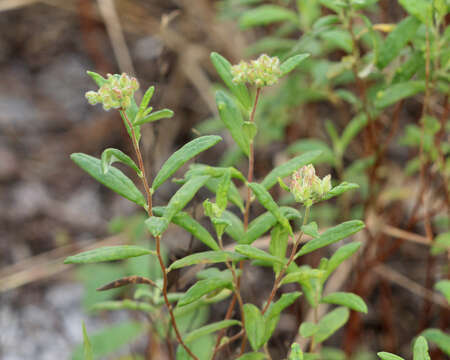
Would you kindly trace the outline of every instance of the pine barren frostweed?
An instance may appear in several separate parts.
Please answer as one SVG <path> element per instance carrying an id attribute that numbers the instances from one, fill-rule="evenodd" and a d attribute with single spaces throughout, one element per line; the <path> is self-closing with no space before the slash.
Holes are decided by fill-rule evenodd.
<path id="1" fill-rule="evenodd" d="M 296 201 L 302 203 L 308 207 L 314 203 L 323 199 L 323 197 L 331 190 L 331 175 L 328 175 L 321 179 L 315 174 L 315 167 L 310 163 L 309 165 L 304 166 L 293 174 L 290 189 Z"/>
<path id="2" fill-rule="evenodd" d="M 115 75 L 108 74 L 106 81 L 97 92 L 93 91 L 89 91 L 85 95 L 91 105 L 94 105 L 98 103 L 102 103 L 105 110 L 108 110 L 112 108 L 117 109 L 127 109 L 131 104 L 131 100 L 135 91 L 139 89 L 139 84 L 136 78 L 127 76 L 124 72 L 122 75 L 115 74 Z"/>
<path id="3" fill-rule="evenodd" d="M 269 86 L 275 84 L 281 76 L 280 63 L 278 57 L 270 57 L 263 53 L 257 60 L 253 60 L 250 62 L 241 61 L 238 65 L 234 65 L 231 69 L 233 77 L 233 82 L 237 84 L 247 83 L 258 87 Z"/>

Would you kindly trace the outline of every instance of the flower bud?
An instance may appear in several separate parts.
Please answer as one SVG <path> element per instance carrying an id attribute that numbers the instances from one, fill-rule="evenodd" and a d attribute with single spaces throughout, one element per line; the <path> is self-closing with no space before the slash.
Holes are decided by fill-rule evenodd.
<path id="1" fill-rule="evenodd" d="M 233 66 L 231 70 L 233 77 L 233 82 L 237 84 L 246 83 L 260 87 L 274 85 L 282 75 L 280 68 L 280 60 L 276 57 L 270 57 L 263 53 L 257 60 L 253 60 L 249 63 L 242 61 L 237 65 Z"/>
<path id="2" fill-rule="evenodd" d="M 326 194 L 331 190 L 331 175 L 327 175 L 321 180 L 315 173 L 314 165 L 310 164 L 305 166 L 304 166 L 293 174 L 291 183 L 290 192 L 294 195 L 295 201 L 303 203 L 307 207 L 311 206 L 314 203 L 323 199 Z"/>

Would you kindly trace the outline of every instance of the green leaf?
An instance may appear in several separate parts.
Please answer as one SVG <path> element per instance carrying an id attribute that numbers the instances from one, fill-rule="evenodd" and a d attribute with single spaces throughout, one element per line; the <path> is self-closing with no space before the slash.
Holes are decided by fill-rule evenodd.
<path id="1" fill-rule="evenodd" d="M 229 95 L 222 91 L 216 91 L 216 102 L 220 117 L 222 121 L 225 125 L 230 133 L 232 137 L 241 150 L 248 156 L 249 152 L 249 144 L 248 140 L 244 135 L 242 128 L 244 121 L 240 110 L 234 101 Z"/>
<path id="2" fill-rule="evenodd" d="M 280 224 L 288 230 L 290 234 L 293 234 L 291 227 L 288 220 L 282 213 L 280 209 L 270 194 L 262 184 L 256 183 L 249 183 L 248 185 L 253 192 L 256 197 L 261 204 L 263 206 L 275 217 Z"/>
<path id="3" fill-rule="evenodd" d="M 304 355 L 298 343 L 294 343 L 291 345 L 291 349 L 288 360 L 304 360 Z"/>
<path id="4" fill-rule="evenodd" d="M 313 26 L 313 30 L 317 30 L 336 24 L 340 22 L 339 17 L 335 15 L 327 15 L 321 17 L 315 22 Z"/>
<path id="5" fill-rule="evenodd" d="M 141 171 L 132 159 L 127 155 L 120 150 L 112 148 L 108 148 L 103 151 L 101 158 L 101 163 L 103 174 L 106 174 L 109 170 L 110 166 L 115 162 L 120 162 L 124 164 L 129 166 L 136 171 L 136 173 L 140 175 Z"/>
<path id="6" fill-rule="evenodd" d="M 364 223 L 359 220 L 351 220 L 338 225 L 327 230 L 321 234 L 319 238 L 311 240 L 304 245 L 296 255 L 295 258 L 307 254 L 320 248 L 324 247 L 341 240 L 359 231 L 365 227 Z"/>
<path id="7" fill-rule="evenodd" d="M 399 66 L 397 66 L 394 76 L 392 80 L 392 84 L 406 82 L 412 78 L 416 73 L 425 67 L 425 60 L 423 52 L 419 51 L 414 51 L 408 59 Z"/>
<path id="8" fill-rule="evenodd" d="M 286 252 L 289 238 L 289 232 L 285 228 L 278 224 L 273 227 L 271 234 L 271 238 L 269 248 L 269 252 L 274 256 L 280 259 L 284 260 L 286 256 Z M 276 274 L 277 274 L 281 271 L 282 265 L 280 264 L 274 264 L 273 268 Z"/>
<path id="9" fill-rule="evenodd" d="M 335 156 L 333 152 L 328 145 L 324 142 L 320 140 L 314 139 L 303 139 L 297 141 L 293 143 L 287 148 L 287 153 L 292 154 L 305 153 L 306 151 L 319 150 L 321 151 L 321 154 L 311 163 L 318 164 L 323 162 L 328 163 L 332 165 L 335 164 Z"/>
<path id="10" fill-rule="evenodd" d="M 421 335 L 427 339 L 427 340 L 432 342 L 443 352 L 447 355 L 450 356 L 450 335 L 443 332 L 443 331 L 439 329 L 429 328 L 431 329 L 426 329 Z"/>
<path id="11" fill-rule="evenodd" d="M 416 80 L 417 81 L 409 81 L 401 83 L 398 83 L 391 85 L 387 88 L 378 92 L 374 103 L 376 108 L 381 109 L 394 104 L 399 101 L 405 98 L 413 96 L 425 90 L 425 82 Z"/>
<path id="12" fill-rule="evenodd" d="M 103 247 L 91 250 L 67 257 L 64 261 L 64 264 L 80 264 L 102 262 L 112 261 L 125 259 L 144 255 L 155 254 L 155 252 L 141 247 L 128 245 L 123 245 L 119 246 L 113 246 Z"/>
<path id="13" fill-rule="evenodd" d="M 169 224 L 168 220 L 162 217 L 150 216 L 145 222 L 145 224 L 150 233 L 155 237 L 161 236 L 167 229 Z"/>
<path id="14" fill-rule="evenodd" d="M 301 229 L 304 233 L 305 234 L 311 236 L 312 238 L 316 238 L 320 237 L 320 235 L 318 231 L 318 227 L 316 222 L 312 222 L 302 226 Z"/>
<path id="15" fill-rule="evenodd" d="M 256 351 L 262 347 L 264 343 L 265 331 L 265 321 L 263 316 L 260 311 L 255 305 L 251 304 L 245 304 L 243 308 L 244 313 L 245 317 L 245 329 L 251 346 L 254 351 Z"/>
<path id="16" fill-rule="evenodd" d="M 297 14 L 294 12 L 283 7 L 274 5 L 263 5 L 244 12 L 239 21 L 241 28 L 246 29 L 251 27 L 271 24 L 273 23 L 287 21 L 298 22 Z"/>
<path id="17" fill-rule="evenodd" d="M 228 251 L 207 251 L 197 253 L 187 256 L 172 263 L 169 268 L 169 271 L 172 270 L 192 265 L 201 264 L 207 264 L 224 262 L 229 261 L 236 262 L 241 261 L 246 259 L 246 257 L 236 253 Z"/>
<path id="18" fill-rule="evenodd" d="M 321 302 L 326 303 L 340 305 L 344 306 L 356 311 L 360 312 L 367 313 L 367 307 L 363 299 L 357 295 L 352 293 L 344 292 L 336 292 L 326 296 L 322 298 Z"/>
<path id="19" fill-rule="evenodd" d="M 325 195 L 323 199 L 326 200 L 330 199 L 334 197 L 339 196 L 347 191 L 359 188 L 359 185 L 355 183 L 349 183 L 344 181 L 344 182 L 333 188 Z"/>
<path id="20" fill-rule="evenodd" d="M 227 206 L 228 202 L 228 193 L 231 186 L 231 170 L 227 169 L 221 178 L 219 178 L 219 182 L 217 187 L 216 188 L 216 203 L 219 207 L 221 210 L 225 210 Z"/>
<path id="21" fill-rule="evenodd" d="M 144 117 L 146 113 L 151 112 L 152 108 L 147 109 L 147 107 L 153 95 L 155 90 L 154 86 L 152 86 L 148 88 L 143 97 L 134 121 L 134 123 L 135 123 Z"/>
<path id="22" fill-rule="evenodd" d="M 262 360 L 266 359 L 266 358 L 265 354 L 258 352 L 253 352 L 251 353 L 247 353 L 237 358 L 236 360 Z"/>
<path id="23" fill-rule="evenodd" d="M 426 24 L 430 24 L 432 20 L 432 3 L 427 0 L 399 0 L 400 5 L 411 15 L 415 16 L 417 18 L 422 22 Z"/>
<path id="24" fill-rule="evenodd" d="M 107 80 L 97 73 L 91 71 L 87 71 L 87 74 L 93 79 L 96 84 L 100 87 L 105 83 L 107 82 Z"/>
<path id="25" fill-rule="evenodd" d="M 346 323 L 349 317 L 349 310 L 344 307 L 339 307 L 327 314 L 319 321 L 317 333 L 314 335 L 314 339 L 317 343 L 321 343 L 327 339 Z"/>
<path id="26" fill-rule="evenodd" d="M 220 250 L 219 246 L 209 232 L 197 221 L 191 217 L 188 213 L 184 212 L 178 212 L 172 219 L 172 223 L 176 224 L 187 231 L 195 237 L 201 241 L 207 246 L 214 250 Z M 153 207 L 153 211 L 154 215 L 158 216 L 162 216 L 165 210 L 165 207 Z"/>
<path id="27" fill-rule="evenodd" d="M 118 350 L 125 345 L 130 343 L 148 329 L 142 323 L 134 322 L 120 322 L 122 323 L 110 325 L 90 337 L 92 345 L 94 359 L 104 358 Z M 84 359 L 83 354 L 83 346 L 79 345 L 75 350 L 72 357 L 73 360 L 80 360 Z"/>
<path id="28" fill-rule="evenodd" d="M 441 280 L 434 285 L 435 289 L 441 292 L 444 296 L 449 304 L 450 304 L 450 280 Z"/>
<path id="29" fill-rule="evenodd" d="M 413 39 L 421 23 L 414 17 L 410 16 L 400 22 L 395 28 L 387 37 L 382 46 L 380 47 L 377 61 L 377 65 L 379 69 L 383 69 L 393 60 L 399 55 L 401 51 L 410 40 Z"/>
<path id="30" fill-rule="evenodd" d="M 380 359 L 385 360 L 405 360 L 399 356 L 396 355 L 391 353 L 385 352 L 378 352 L 377 354 Z"/>
<path id="31" fill-rule="evenodd" d="M 222 289 L 231 285 L 232 282 L 231 273 L 230 276 L 221 278 L 217 277 L 210 278 L 198 281 L 188 289 L 188 290 L 178 302 L 178 306 L 182 307 L 183 306 L 190 304 L 199 299 L 205 295 L 213 291 L 217 290 Z"/>
<path id="32" fill-rule="evenodd" d="M 303 166 L 312 163 L 322 152 L 318 150 L 310 151 L 298 156 L 275 168 L 265 177 L 261 184 L 263 186 L 268 190 L 276 184 L 279 178 L 283 178 L 289 176 L 294 172 Z"/>
<path id="33" fill-rule="evenodd" d="M 100 311 L 105 310 L 109 311 L 124 310 L 143 311 L 144 312 L 151 313 L 155 311 L 155 307 L 154 307 L 149 304 L 145 302 L 133 301 L 134 300 L 124 299 L 126 300 L 108 301 L 99 302 L 93 305 L 90 309 L 92 311 Z"/>
<path id="34" fill-rule="evenodd" d="M 304 60 L 310 56 L 310 54 L 299 54 L 293 56 L 289 58 L 281 64 L 280 69 L 282 73 L 282 77 L 283 76 L 287 74 L 293 70 Z"/>
<path id="35" fill-rule="evenodd" d="M 283 260 L 276 257 L 267 253 L 259 248 L 253 247 L 250 245 L 238 245 L 234 248 L 236 252 L 245 256 L 251 259 L 264 261 L 269 262 L 272 264 L 278 263 L 279 264 L 284 264 Z"/>
<path id="36" fill-rule="evenodd" d="M 231 73 L 231 64 L 224 57 L 217 53 L 211 52 L 210 58 L 215 68 L 219 75 L 226 85 L 241 104 L 245 110 L 249 110 L 252 106 L 252 101 L 247 88 L 244 84 L 236 84 L 232 81 L 234 76 Z"/>
<path id="37" fill-rule="evenodd" d="M 167 109 L 163 109 L 155 112 L 153 112 L 149 115 L 135 121 L 134 125 L 142 125 L 146 123 L 153 122 L 161 119 L 168 118 L 172 118 L 174 114 L 173 110 Z"/>
<path id="38" fill-rule="evenodd" d="M 240 321 L 236 320 L 223 320 L 218 322 L 217 322 L 206 325 L 194 330 L 188 334 L 183 338 L 183 341 L 187 344 L 201 337 L 217 331 L 232 326 L 241 324 L 240 323 Z"/>
<path id="39" fill-rule="evenodd" d="M 308 337 L 312 336 L 317 333 L 318 329 L 319 331 L 318 325 L 311 322 L 306 322 L 306 321 L 302 323 L 299 330 L 301 336 L 304 337 Z"/>
<path id="40" fill-rule="evenodd" d="M 320 37 L 324 40 L 331 46 L 334 48 L 338 48 L 347 52 L 348 53 L 352 53 L 353 45 L 352 39 L 350 34 L 348 31 L 340 29 L 333 29 L 325 31 L 320 33 Z"/>
<path id="41" fill-rule="evenodd" d="M 343 154 L 351 141 L 367 124 L 368 122 L 367 116 L 364 114 L 360 114 L 352 119 L 347 125 L 344 130 L 341 137 L 339 144 L 340 144 L 340 150 L 342 154 Z"/>
<path id="42" fill-rule="evenodd" d="M 229 211 L 225 210 L 222 214 L 222 217 L 227 220 L 231 223 L 231 226 L 228 226 L 225 230 L 226 233 L 237 242 L 240 242 L 244 237 L 245 236 L 243 224 L 241 220 L 233 213 Z"/>
<path id="43" fill-rule="evenodd" d="M 341 246 L 332 256 L 329 260 L 325 272 L 325 280 L 340 264 L 351 256 L 360 248 L 361 244 L 360 242 L 354 242 Z"/>
<path id="44" fill-rule="evenodd" d="M 137 188 L 131 180 L 119 170 L 111 167 L 108 173 L 104 174 L 102 168 L 101 161 L 94 157 L 81 153 L 73 153 L 70 157 L 77 165 L 101 183 L 125 198 L 139 205 L 144 206 L 146 205 L 146 200 L 142 193 Z"/>
<path id="45" fill-rule="evenodd" d="M 159 171 L 153 182 L 152 187 L 153 192 L 178 170 L 181 166 L 194 157 L 200 153 L 206 150 L 221 141 L 221 136 L 209 135 L 197 138 L 191 141 L 183 146 L 178 150 L 172 154 L 169 158 L 163 165 Z"/>
<path id="46" fill-rule="evenodd" d="M 198 191 L 206 182 L 209 178 L 209 176 L 203 176 L 199 177 L 196 177 L 189 180 L 179 188 L 175 194 L 173 195 L 165 209 L 163 216 L 165 218 L 170 222 L 176 214 L 180 212 L 186 205 L 195 195 Z"/>
<path id="47" fill-rule="evenodd" d="M 429 355 L 428 352 L 428 345 L 426 340 L 423 336 L 419 336 L 416 340 L 413 347 L 413 360 L 431 360 Z"/>
<path id="48" fill-rule="evenodd" d="M 89 340 L 85 325 L 84 320 L 82 323 L 83 339 L 84 359 L 85 360 L 93 360 L 93 353 L 92 346 Z"/>
<path id="49" fill-rule="evenodd" d="M 311 278 L 320 279 L 323 277 L 324 271 L 316 269 L 313 269 L 308 266 L 302 266 L 297 270 L 289 273 L 282 279 L 281 284 L 291 283 L 294 282 L 303 283 Z"/>
<path id="50" fill-rule="evenodd" d="M 244 208 L 244 204 L 238 189 L 237 189 L 235 184 L 231 181 L 228 191 L 227 196 L 229 201 L 235 205 L 243 212 Z M 219 178 L 213 177 L 212 177 L 206 182 L 205 186 L 212 192 L 215 193 L 220 181 Z"/>

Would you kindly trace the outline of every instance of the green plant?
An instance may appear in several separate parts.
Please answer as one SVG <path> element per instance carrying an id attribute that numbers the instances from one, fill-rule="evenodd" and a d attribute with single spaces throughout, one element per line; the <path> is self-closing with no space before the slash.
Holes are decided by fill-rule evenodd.
<path id="1" fill-rule="evenodd" d="M 234 167 L 217 167 L 194 163 L 180 182 L 181 186 L 164 207 L 153 207 L 151 195 L 185 163 L 221 140 L 218 136 L 203 136 L 193 140 L 171 155 L 151 182 L 147 178 L 140 149 L 140 126 L 174 114 L 166 109 L 155 112 L 148 105 L 154 90 L 151 86 L 146 92 L 139 106 L 135 103 L 134 94 L 139 85 L 136 80 L 125 75 L 109 75 L 106 79 L 95 73 L 88 72 L 100 88 L 99 92 L 90 92 L 85 95 L 91 103 L 102 103 L 106 110 L 113 108 L 118 110 L 132 142 L 138 163 L 118 149 L 106 149 L 100 159 L 81 153 L 72 154 L 72 160 L 97 180 L 122 196 L 144 208 L 147 214 L 145 225 L 155 240 L 155 249 L 135 245 L 103 247 L 66 258 L 66 263 L 83 264 L 119 260 L 145 256 L 158 263 L 161 271 L 161 278 L 153 280 L 142 276 L 130 276 L 116 280 L 100 289 L 105 290 L 135 283 L 149 285 L 151 290 L 139 288 L 135 295 L 135 300 L 111 301 L 98 304 L 96 308 L 105 309 L 125 308 L 155 314 L 154 306 L 165 305 L 168 315 L 161 318 L 161 324 L 170 323 L 168 332 L 160 331 L 159 336 L 170 342 L 170 326 L 179 344 L 176 354 L 177 359 L 204 359 L 215 358 L 225 346 L 241 338 L 241 346 L 236 355 L 241 359 L 271 358 L 267 344 L 277 325 L 282 311 L 293 303 L 303 294 L 298 291 L 287 292 L 278 297 L 279 288 L 286 283 L 298 283 L 311 307 L 316 308 L 323 302 L 340 306 L 321 318 L 316 317 L 313 323 L 302 323 L 299 330 L 303 337 L 311 337 L 310 357 L 320 351 L 320 344 L 346 323 L 350 309 L 365 312 L 367 308 L 360 297 L 344 292 L 322 295 L 323 286 L 330 274 L 345 260 L 358 250 L 360 243 L 350 243 L 339 248 L 330 259 L 323 258 L 317 268 L 296 265 L 296 260 L 302 256 L 346 238 L 362 229 L 365 225 L 359 220 L 348 221 L 319 233 L 318 224 L 309 221 L 309 211 L 316 203 L 330 199 L 358 186 L 344 182 L 332 188 L 330 176 L 320 179 L 310 163 L 320 155 L 320 151 L 310 151 L 298 156 L 275 168 L 260 182 L 255 182 L 253 174 L 255 157 L 253 144 L 258 128 L 255 118 L 255 110 L 264 87 L 272 84 L 291 71 L 308 56 L 302 54 L 293 56 L 280 64 L 276 58 L 264 56 L 255 61 L 232 67 L 227 60 L 214 52 L 210 58 L 228 89 L 216 93 L 216 101 L 221 119 L 248 160 L 248 175 L 244 175 Z M 211 250 L 186 256 L 167 265 L 162 255 L 161 242 L 170 222 L 178 225 L 204 243 Z M 257 266 L 265 266 L 273 269 L 274 281 L 269 297 L 261 304 L 246 303 L 241 294 L 241 275 L 248 261 Z M 190 313 L 202 306 L 226 299 L 231 293 L 233 297 L 224 320 L 206 325 L 199 323 L 195 329 L 180 328 L 180 314 Z M 168 275 L 171 271 L 198 264 L 208 265 L 221 263 L 226 267 L 209 267 L 197 274 L 198 280 L 184 293 L 169 294 L 168 289 Z M 215 230 L 215 236 L 183 210 L 203 186 L 215 193 L 215 199 L 203 201 L 204 212 Z M 269 192 L 278 182 L 284 190 L 292 193 L 298 204 L 294 207 L 280 207 Z M 120 162 L 130 167 L 141 180 L 145 195 L 137 188 L 133 181 L 117 168 L 111 165 L 115 162 Z M 205 352 L 203 347 L 192 346 L 193 342 L 218 331 L 216 343 Z M 268 252 L 251 245 L 266 232 L 270 232 L 270 244 Z M 255 218 L 252 214 L 250 205 L 257 202 L 266 211 Z M 295 344 L 290 359 L 302 358 L 303 353 Z M 242 199 L 234 181 L 247 187 L 246 196 Z M 237 301 L 239 309 L 240 319 L 231 319 L 232 311 Z M 224 338 L 224 330 L 231 327 L 236 328 L 234 336 Z M 228 238 L 235 240 L 234 246 L 225 246 L 223 241 Z M 285 177 L 293 177 L 289 187 L 283 181 Z M 246 354 L 248 340 L 252 351 Z M 138 301 L 144 298 L 151 299 L 150 303 Z M 305 236 L 311 237 L 309 241 L 304 243 Z M 304 209 L 303 214 L 299 211 L 298 205 Z"/>

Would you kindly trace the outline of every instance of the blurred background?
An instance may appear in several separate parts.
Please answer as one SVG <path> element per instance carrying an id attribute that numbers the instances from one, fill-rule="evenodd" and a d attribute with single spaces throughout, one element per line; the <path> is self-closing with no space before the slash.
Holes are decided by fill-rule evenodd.
<path id="1" fill-rule="evenodd" d="M 340 132 L 353 117 L 351 92 L 358 93 L 357 84 L 343 82 L 347 93 L 334 92 L 342 82 L 321 79 L 345 55 L 344 50 L 317 42 L 302 42 L 316 15 L 305 12 L 302 30 L 279 26 L 255 27 L 238 24 L 242 10 L 262 1 L 163 0 L 0 0 L 0 360 L 43 360 L 80 358 L 75 349 L 82 340 L 81 324 L 84 320 L 91 334 L 110 330 L 106 337 L 113 346 L 104 350 L 104 358 L 137 358 L 149 350 L 146 337 L 136 321 L 144 319 L 127 311 L 89 315 L 88 310 L 96 301 L 125 296 L 121 293 L 95 294 L 95 288 L 122 274 L 134 273 L 142 264 L 131 261 L 124 266 L 74 267 L 62 264 L 65 257 L 93 246 L 124 244 L 147 236 L 142 227 L 142 218 L 135 206 L 101 186 L 72 163 L 69 156 L 74 151 L 99 156 L 105 147 L 115 147 L 131 154 L 131 145 L 117 113 L 88 105 L 83 94 L 96 88 L 85 70 L 92 70 L 102 74 L 127 72 L 138 77 L 143 91 L 152 84 L 157 88 L 151 103 L 155 109 L 167 107 L 175 112 L 174 118 L 156 124 L 143 132 L 143 146 L 149 172 L 153 175 L 172 152 L 198 134 L 220 133 L 226 140 L 200 159 L 208 163 L 234 164 L 245 171 L 245 164 L 218 122 L 214 93 L 220 81 L 209 59 L 210 52 L 217 51 L 232 62 L 255 57 L 261 52 L 282 53 L 296 45 L 322 60 L 309 65 L 280 88 L 269 89 L 257 116 L 264 118 L 257 150 L 256 177 L 261 179 L 273 167 L 310 146 L 320 148 L 327 143 L 326 121 L 332 121 Z M 417 210 L 415 200 L 421 189 L 419 172 L 405 172 L 405 164 L 417 155 L 418 147 L 405 136 L 407 127 L 419 123 L 423 100 L 420 96 L 405 100 L 402 106 L 388 111 L 378 121 L 378 144 L 387 141 L 383 161 L 371 178 L 364 162 L 346 172 L 345 166 L 364 157 L 372 151 L 363 132 L 356 134 L 339 165 L 322 162 L 319 173 L 360 182 L 361 193 L 345 203 L 347 208 L 326 205 L 319 207 L 314 216 L 326 226 L 353 217 L 364 218 L 369 229 L 359 239 L 374 244 L 344 273 L 338 288 L 359 293 L 369 305 L 369 314 L 361 318 L 353 313 L 350 323 L 331 342 L 362 359 L 373 359 L 376 351 L 383 350 L 409 355 L 412 338 L 428 326 L 449 330 L 449 307 L 444 298 L 433 290 L 433 283 L 448 276 L 448 254 L 444 251 L 431 256 L 431 238 L 449 230 L 448 213 L 448 189 L 432 167 L 427 168 L 427 211 Z M 374 23 L 397 23 L 407 15 L 396 1 L 382 0 L 367 12 Z M 272 346 L 282 356 L 297 321 L 307 314 L 305 309 L 290 309 Z M 175 258 L 197 249 L 189 237 L 174 231 L 166 244 L 169 256 Z M 435 95 L 431 102 L 437 117 L 448 124 L 448 96 Z M 248 302 L 261 296 L 257 285 L 264 273 L 256 271 L 249 275 Z M 157 203 L 165 202 L 176 185 L 166 184 L 158 195 Z M 291 1 L 266 1 L 282 6 L 291 7 Z M 431 359 L 444 359 L 445 355 L 435 350 Z M 309 260 L 313 265 L 321 258 L 314 255 Z M 448 143 L 448 131 L 439 137 Z M 316 138 L 316 142 L 298 142 L 308 138 Z"/>

